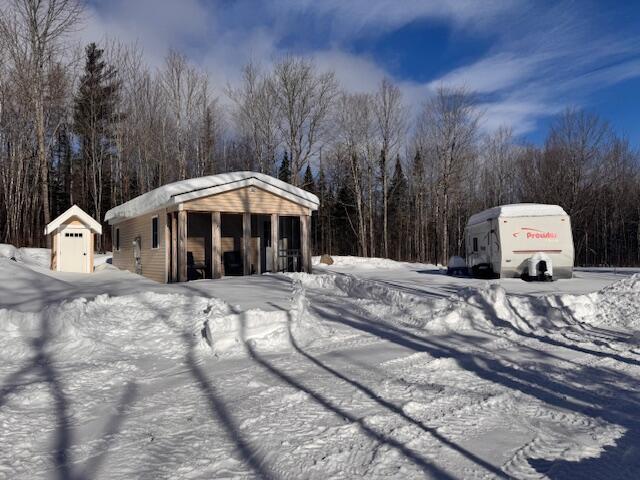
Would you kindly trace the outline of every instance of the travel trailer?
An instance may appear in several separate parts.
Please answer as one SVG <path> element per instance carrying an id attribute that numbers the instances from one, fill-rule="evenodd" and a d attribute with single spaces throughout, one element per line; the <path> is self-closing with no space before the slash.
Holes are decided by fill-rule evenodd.
<path id="1" fill-rule="evenodd" d="M 567 278 L 571 278 L 574 259 L 574 249 L 570 219 L 561 206 L 540 204 L 514 204 L 495 207 L 472 215 L 469 220 L 465 229 L 466 257 L 468 267 L 474 276 L 504 277 L 519 277 L 527 279 L 549 280 Z"/>

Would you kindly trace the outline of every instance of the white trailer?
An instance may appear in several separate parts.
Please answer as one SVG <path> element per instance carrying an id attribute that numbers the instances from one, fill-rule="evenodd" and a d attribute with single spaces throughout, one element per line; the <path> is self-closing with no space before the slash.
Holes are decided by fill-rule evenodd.
<path id="1" fill-rule="evenodd" d="M 552 279 L 571 278 L 574 260 L 574 247 L 570 219 L 562 207 L 556 205 L 534 204 L 515 204 L 495 207 L 471 216 L 465 229 L 466 259 L 468 266 L 474 276 L 519 277 L 533 279 Z"/>

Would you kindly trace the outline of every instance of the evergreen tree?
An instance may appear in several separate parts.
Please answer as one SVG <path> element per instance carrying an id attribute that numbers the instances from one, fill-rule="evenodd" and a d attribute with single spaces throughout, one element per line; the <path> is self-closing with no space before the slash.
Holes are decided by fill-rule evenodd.
<path id="1" fill-rule="evenodd" d="M 404 240 L 407 227 L 409 204 L 409 192 L 408 183 L 403 171 L 399 155 L 396 159 L 394 174 L 389 188 L 388 197 L 389 204 L 388 208 L 391 246 L 390 250 L 396 258 L 400 259 L 407 251 Z"/>
<path id="2" fill-rule="evenodd" d="M 427 251 L 428 247 L 427 242 L 427 232 L 428 222 L 426 218 L 425 199 L 425 187 L 426 181 L 424 168 L 424 164 L 419 148 L 414 157 L 411 172 L 411 189 L 412 203 L 411 208 L 412 226 L 414 234 L 412 236 L 413 244 L 411 254 L 411 259 L 422 262 L 427 259 Z"/>
<path id="3" fill-rule="evenodd" d="M 105 168 L 109 166 L 107 161 L 114 152 L 115 125 L 117 120 L 117 103 L 120 86 L 116 78 L 116 70 L 111 66 L 107 65 L 103 58 L 104 50 L 97 47 L 96 43 L 90 43 L 86 48 L 86 59 L 84 72 L 80 80 L 80 85 L 74 101 L 74 128 L 80 144 L 80 159 L 87 184 L 85 191 L 75 196 L 79 198 L 88 199 L 85 206 L 95 218 L 102 218 L 103 206 L 103 193 L 109 189 L 110 174 Z"/>
<path id="4" fill-rule="evenodd" d="M 322 254 L 331 252 L 331 244 L 329 235 L 330 215 L 333 202 L 330 193 L 327 188 L 327 183 L 321 158 L 320 162 L 315 191 L 319 198 L 320 204 L 318 208 L 316 226 L 316 233 L 314 236 L 316 243 L 316 247 L 315 251 Z"/>
<path id="5" fill-rule="evenodd" d="M 315 185 L 312 172 L 309 164 L 307 164 L 307 165 L 304 176 L 302 188 L 313 193 L 315 193 Z"/>
<path id="6" fill-rule="evenodd" d="M 333 236 L 332 243 L 335 250 L 345 255 L 358 255 L 358 238 L 357 231 L 358 215 L 356 207 L 356 201 L 353 190 L 348 183 L 340 181 L 337 187 L 337 192 L 335 202 L 332 202 L 332 208 L 329 216 L 332 222 L 332 228 L 331 232 Z"/>
<path id="7" fill-rule="evenodd" d="M 278 172 L 278 178 L 286 183 L 290 183 L 291 179 L 291 173 L 289 160 L 287 151 L 285 151 L 283 159 Z"/>

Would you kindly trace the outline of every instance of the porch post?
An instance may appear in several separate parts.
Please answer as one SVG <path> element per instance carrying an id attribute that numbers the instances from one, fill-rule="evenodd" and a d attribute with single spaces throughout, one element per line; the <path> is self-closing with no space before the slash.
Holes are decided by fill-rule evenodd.
<path id="1" fill-rule="evenodd" d="M 170 248 L 171 256 L 171 276 L 170 281 L 175 283 L 178 279 L 178 265 L 177 242 L 177 212 L 170 212 L 171 226 L 171 250 Z"/>
<path id="2" fill-rule="evenodd" d="M 221 216 L 220 212 L 211 212 L 212 238 L 211 242 L 212 248 L 211 256 L 212 260 L 212 278 L 219 278 L 222 276 L 221 267 Z"/>
<path id="3" fill-rule="evenodd" d="M 171 240 L 171 214 L 167 213 L 165 209 L 164 220 L 164 236 L 162 244 L 165 252 L 165 265 L 164 278 L 166 284 L 171 282 Z"/>
<path id="4" fill-rule="evenodd" d="M 251 229 L 251 213 L 243 213 L 243 226 L 242 249 L 242 253 L 244 269 L 244 275 L 251 275 L 250 249 Z"/>
<path id="5" fill-rule="evenodd" d="M 300 239 L 302 250 L 302 261 L 303 271 L 311 274 L 312 268 L 311 262 L 310 233 L 310 216 L 305 215 L 300 216 L 301 230 L 301 239 Z"/>
<path id="6" fill-rule="evenodd" d="M 178 245 L 179 281 L 184 282 L 188 280 L 187 273 L 187 211 L 183 210 L 178 210 Z"/>
<path id="7" fill-rule="evenodd" d="M 278 271 L 278 263 L 279 257 L 278 253 L 279 247 L 278 248 L 279 234 L 279 218 L 278 214 L 271 214 L 271 230 L 272 262 L 272 272 L 274 273 Z"/>

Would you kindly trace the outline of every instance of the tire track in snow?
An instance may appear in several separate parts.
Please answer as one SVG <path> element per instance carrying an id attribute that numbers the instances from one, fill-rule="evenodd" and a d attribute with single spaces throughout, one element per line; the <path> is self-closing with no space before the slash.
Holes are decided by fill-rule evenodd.
<path id="1" fill-rule="evenodd" d="M 516 453 L 511 461 L 506 463 L 504 467 L 507 472 L 517 478 L 540 478 L 540 474 L 529 465 L 529 458 L 550 458 L 554 459 L 563 458 L 563 453 L 577 448 L 575 438 L 560 438 L 543 434 L 537 437 Z M 445 424 L 448 432 L 454 433 L 454 436 L 468 433 L 469 422 L 483 413 L 483 407 L 490 411 L 499 410 L 505 410 L 505 405 L 513 412 L 514 403 L 513 399 L 503 402 L 498 402 L 494 396 L 483 403 L 470 404 L 459 411 L 470 415 L 456 414 L 460 421 L 453 421 L 450 417 Z M 575 435 L 580 434 L 587 435 L 592 432 L 596 422 L 582 415 L 564 412 L 556 412 L 537 406 L 533 412 L 528 412 L 532 418 L 539 420 L 544 418 L 554 425 L 562 425 L 573 430 Z M 578 362 L 582 368 L 594 368 L 597 364 L 610 363 L 618 363 L 606 357 L 584 354 L 588 358 L 587 362 Z M 602 443 L 602 437 L 598 442 L 594 442 L 590 445 L 582 446 L 582 456 L 596 455 L 601 449 Z M 609 438 L 614 438 L 620 434 L 618 429 L 610 426 L 599 429 L 610 432 Z M 539 340 L 521 337 L 521 343 L 526 344 L 535 343 L 544 343 Z M 561 345 L 555 348 L 568 348 Z M 494 427 L 496 422 L 490 422 Z M 554 350 L 548 346 L 547 350 Z M 619 466 L 612 465 L 612 469 Z M 587 341 L 593 340 L 587 337 Z"/>

